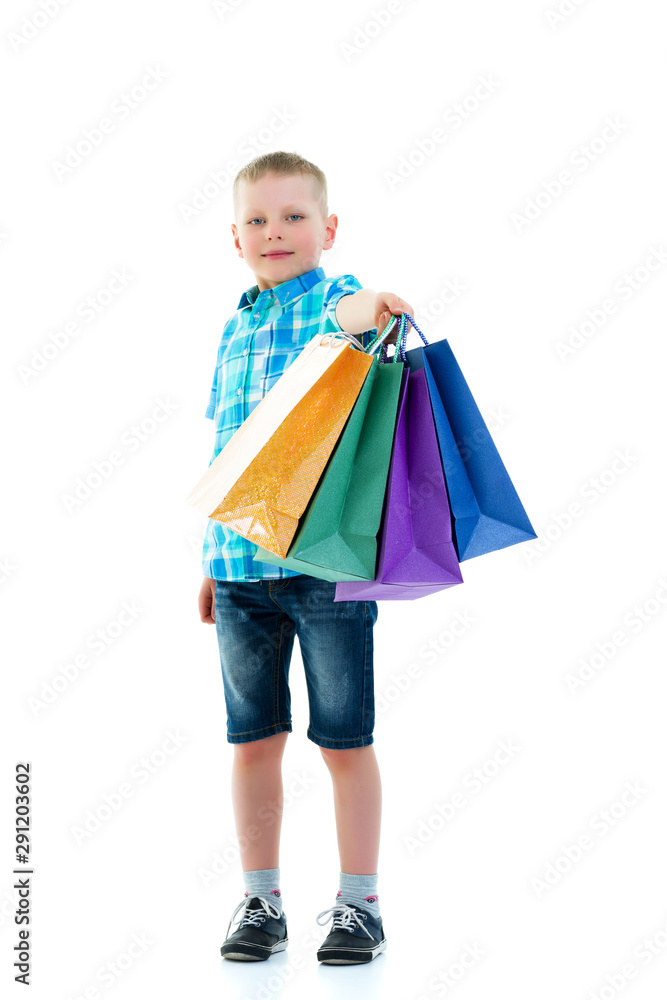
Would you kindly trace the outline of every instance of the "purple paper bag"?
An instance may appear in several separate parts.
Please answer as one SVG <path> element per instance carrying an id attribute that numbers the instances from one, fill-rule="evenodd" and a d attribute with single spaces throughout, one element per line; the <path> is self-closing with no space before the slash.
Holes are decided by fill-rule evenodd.
<path id="1" fill-rule="evenodd" d="M 372 600 L 415 599 L 463 582 L 459 563 L 452 537 L 452 520 L 424 369 L 408 373 L 407 368 L 403 374 L 395 434 L 380 536 L 377 573 L 374 581 L 337 582 L 334 601 L 367 599 Z"/>

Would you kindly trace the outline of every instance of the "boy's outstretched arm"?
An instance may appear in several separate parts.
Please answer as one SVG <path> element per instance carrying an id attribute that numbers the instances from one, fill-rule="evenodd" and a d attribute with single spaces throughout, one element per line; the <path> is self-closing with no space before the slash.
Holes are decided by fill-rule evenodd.
<path id="1" fill-rule="evenodd" d="M 336 306 L 336 318 L 343 331 L 357 335 L 375 327 L 379 333 L 386 327 L 393 315 L 399 315 L 403 312 L 414 315 L 412 307 L 396 294 L 388 292 L 376 292 L 370 289 L 362 289 L 356 292 L 342 296 Z M 385 339 L 384 343 L 395 343 L 397 338 L 398 324 L 395 328 Z"/>

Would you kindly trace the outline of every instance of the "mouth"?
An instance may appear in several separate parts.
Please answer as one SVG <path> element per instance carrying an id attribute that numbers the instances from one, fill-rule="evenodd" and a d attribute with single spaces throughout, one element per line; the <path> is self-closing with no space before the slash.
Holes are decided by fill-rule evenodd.
<path id="1" fill-rule="evenodd" d="M 292 252 L 283 252 L 273 252 L 261 255 L 267 257 L 274 259 L 282 258 L 291 255 Z"/>

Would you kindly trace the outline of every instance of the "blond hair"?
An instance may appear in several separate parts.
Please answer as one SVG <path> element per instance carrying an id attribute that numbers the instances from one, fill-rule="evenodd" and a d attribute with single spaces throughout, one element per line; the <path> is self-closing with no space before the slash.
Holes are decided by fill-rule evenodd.
<path id="1" fill-rule="evenodd" d="M 318 199 L 323 218 L 328 218 L 328 197 L 326 177 L 321 169 L 295 152 L 278 151 L 259 155 L 240 169 L 234 178 L 232 194 L 235 215 L 237 213 L 240 188 L 242 183 L 254 183 L 267 173 L 273 173 L 284 176 L 295 175 L 309 175 L 314 178 L 316 195 Z"/>

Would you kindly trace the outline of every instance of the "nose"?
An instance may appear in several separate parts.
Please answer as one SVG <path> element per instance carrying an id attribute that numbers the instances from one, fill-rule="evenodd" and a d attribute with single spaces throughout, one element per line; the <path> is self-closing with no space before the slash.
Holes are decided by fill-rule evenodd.
<path id="1" fill-rule="evenodd" d="M 277 220 L 267 224 L 266 234 L 268 239 L 274 239 L 283 238 L 282 236 L 280 224 Z"/>

